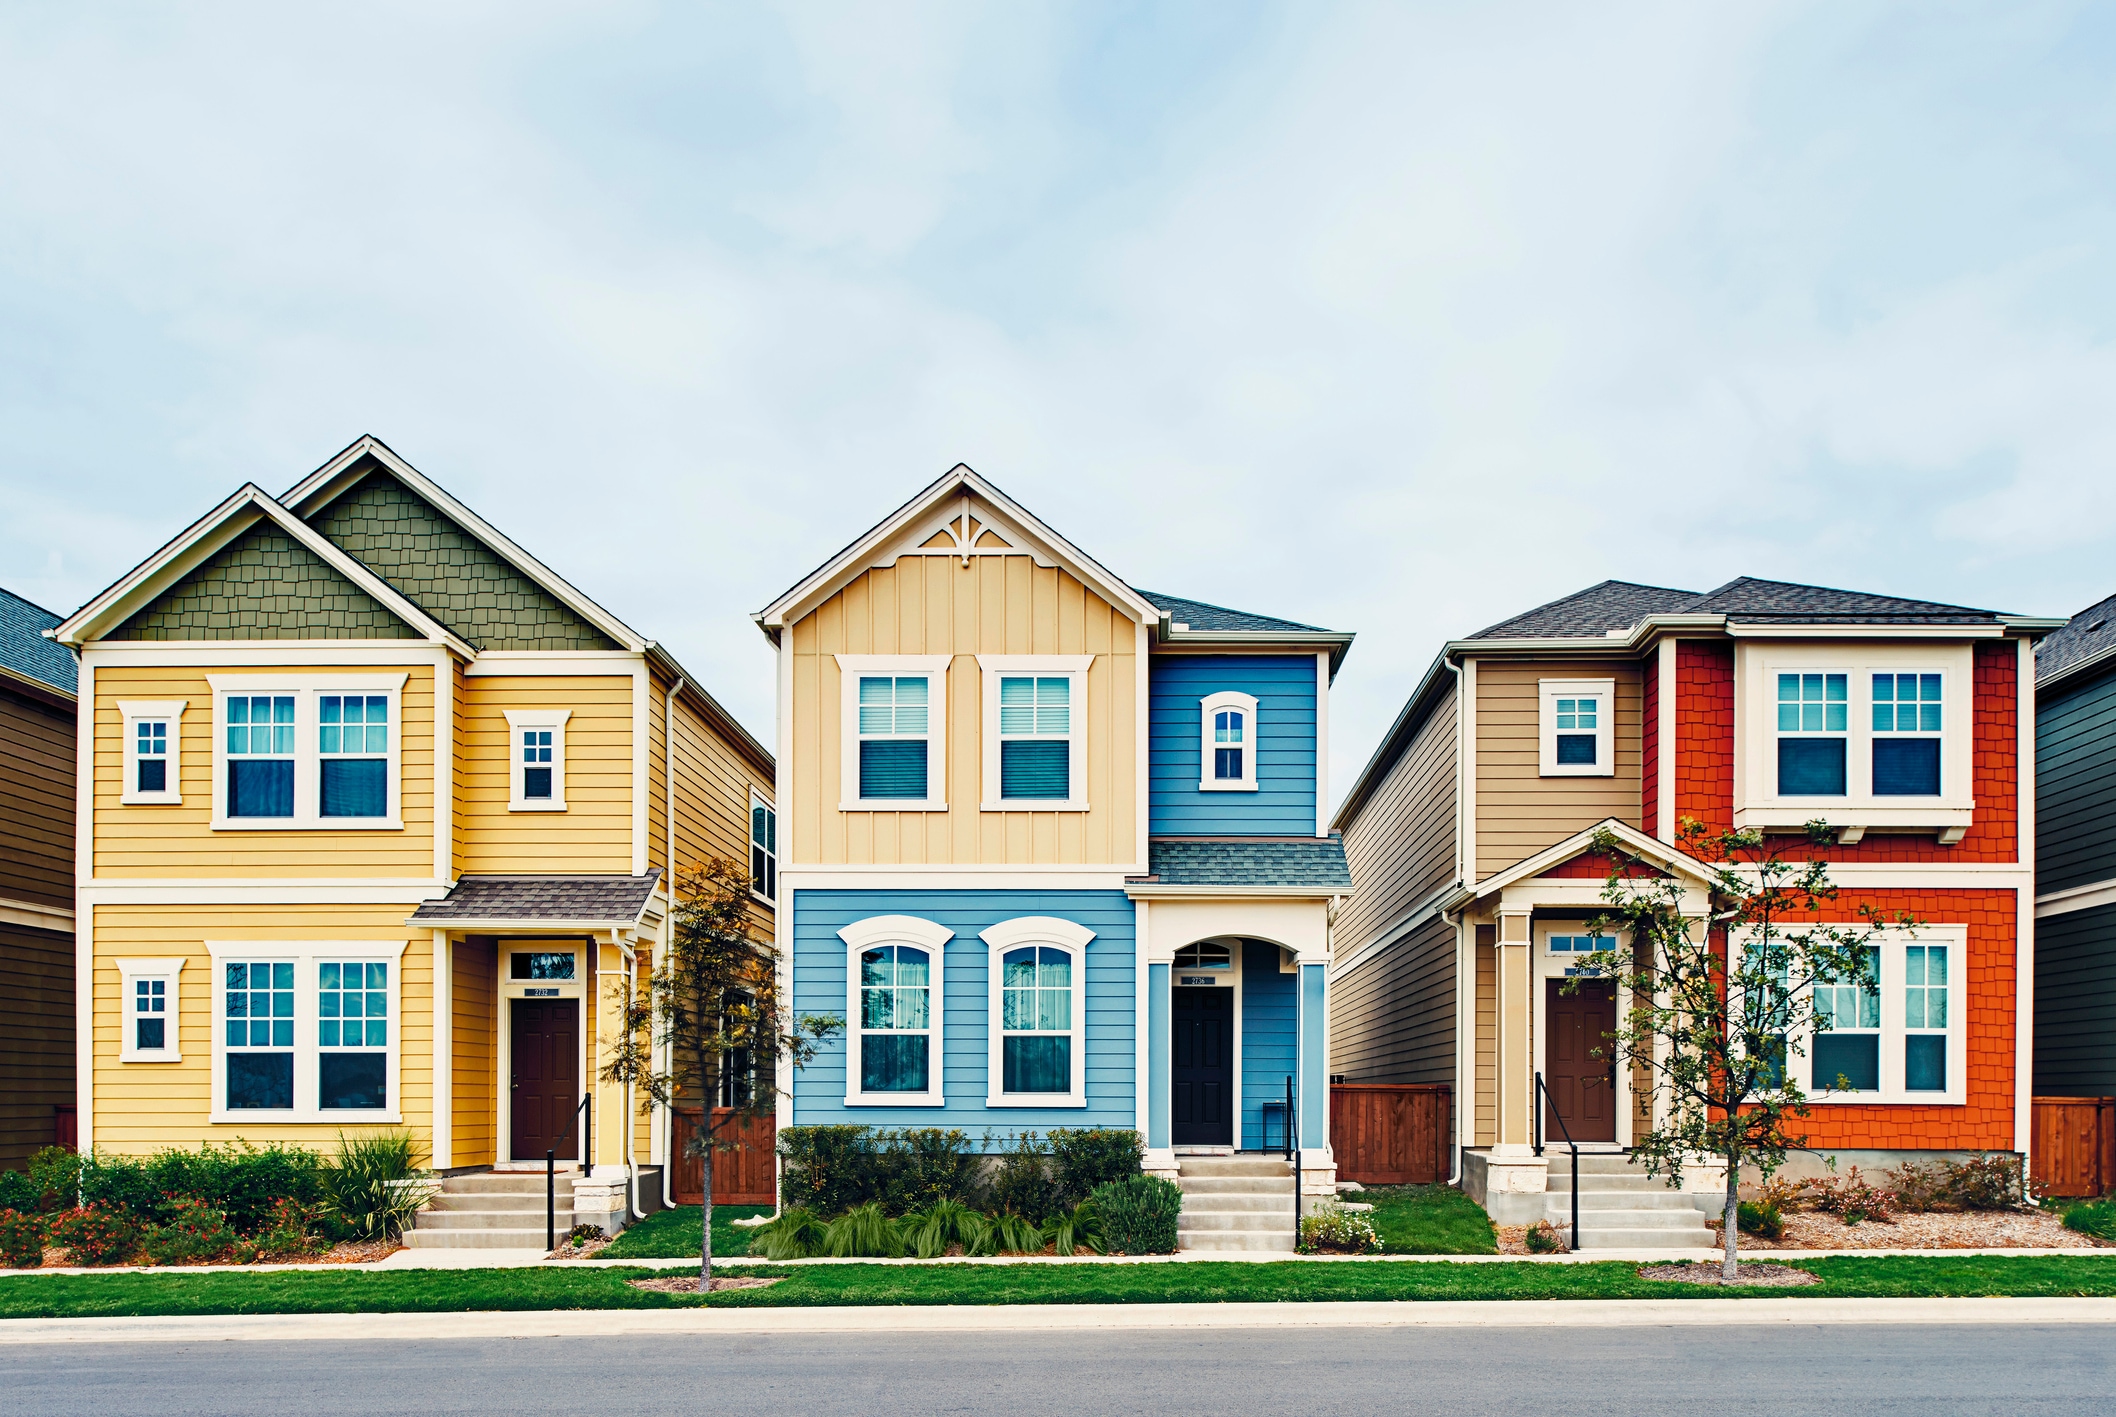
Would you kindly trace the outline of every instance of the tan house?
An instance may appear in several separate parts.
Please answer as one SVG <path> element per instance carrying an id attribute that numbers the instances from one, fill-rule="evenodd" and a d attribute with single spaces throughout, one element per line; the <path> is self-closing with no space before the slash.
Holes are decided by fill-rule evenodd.
<path id="1" fill-rule="evenodd" d="M 646 968 L 666 938 L 671 875 L 714 855 L 755 860 L 759 931 L 769 930 L 774 848 L 773 757 L 655 642 L 628 627 L 371 437 L 359 440 L 278 498 L 246 485 L 58 627 L 79 656 L 79 1144 L 112 1154 L 242 1140 L 328 1147 L 341 1131 L 404 1127 L 443 1172 L 543 1168 L 547 1155 L 593 1167 L 572 1208 L 607 1225 L 670 1198 L 678 1183 L 665 1164 L 683 1121 L 598 1080 L 622 979 Z M 469 1199 L 441 1205 L 478 1217 L 458 1225 L 424 1216 L 418 1241 L 533 1242 Z"/>

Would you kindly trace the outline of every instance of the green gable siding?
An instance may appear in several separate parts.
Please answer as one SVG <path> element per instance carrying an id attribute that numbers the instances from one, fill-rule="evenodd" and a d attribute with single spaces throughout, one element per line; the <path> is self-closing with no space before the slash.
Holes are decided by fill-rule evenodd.
<path id="1" fill-rule="evenodd" d="M 311 519 L 316 529 L 465 641 L 483 650 L 552 651 L 616 649 L 616 645 L 422 498 L 385 473 L 369 476 Z"/>
<path id="2" fill-rule="evenodd" d="M 141 610 L 107 638 L 120 640 L 422 639 L 420 634 L 304 546 L 267 520 L 236 539 Z"/>

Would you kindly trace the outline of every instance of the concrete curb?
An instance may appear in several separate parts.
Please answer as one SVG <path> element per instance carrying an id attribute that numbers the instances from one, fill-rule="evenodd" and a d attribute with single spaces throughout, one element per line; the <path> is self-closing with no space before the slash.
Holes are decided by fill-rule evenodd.
<path id="1" fill-rule="evenodd" d="M 355 1342 L 509 1338 L 651 1336 L 771 1333 L 780 1336 L 867 1332 L 1129 1331 L 1245 1327 L 1708 1327 L 1718 1325 L 2039 1325 L 2116 1324 L 2116 1299 L 2024 1298 L 1787 1300 L 1744 1299 L 971 1306 L 563 1311 L 448 1314 L 383 1314 L 16 1320 L 0 1323 L 0 1346 L 75 1343 L 180 1343 L 301 1340 Z"/>

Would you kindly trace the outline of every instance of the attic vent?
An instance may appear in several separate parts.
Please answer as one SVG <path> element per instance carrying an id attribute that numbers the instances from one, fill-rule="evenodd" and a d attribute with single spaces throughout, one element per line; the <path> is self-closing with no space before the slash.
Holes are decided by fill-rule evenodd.
<path id="1" fill-rule="evenodd" d="M 2107 623 L 2105 619 L 2098 619 L 2086 627 L 2086 633 L 2092 633 L 2101 630 Z"/>

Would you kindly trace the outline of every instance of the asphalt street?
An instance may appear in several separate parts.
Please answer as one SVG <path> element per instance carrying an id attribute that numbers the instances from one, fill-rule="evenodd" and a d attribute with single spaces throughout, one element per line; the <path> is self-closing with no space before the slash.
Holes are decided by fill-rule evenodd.
<path id="1" fill-rule="evenodd" d="M 1964 1327 L 1899 1324 L 1681 1328 L 1384 1328 L 1276 1330 L 669 1336 L 349 1342 L 328 1340 L 48 1345 L 0 1349 L 0 1411 L 49 1417 L 184 1414 L 673 1413 L 776 1411 L 818 1417 L 945 1413 L 1281 1413 L 1302 1416 L 1407 1412 L 1522 1414 L 1757 1414 L 2106 1413 L 2116 1407 L 2109 1327 L 2085 1325 Z"/>

